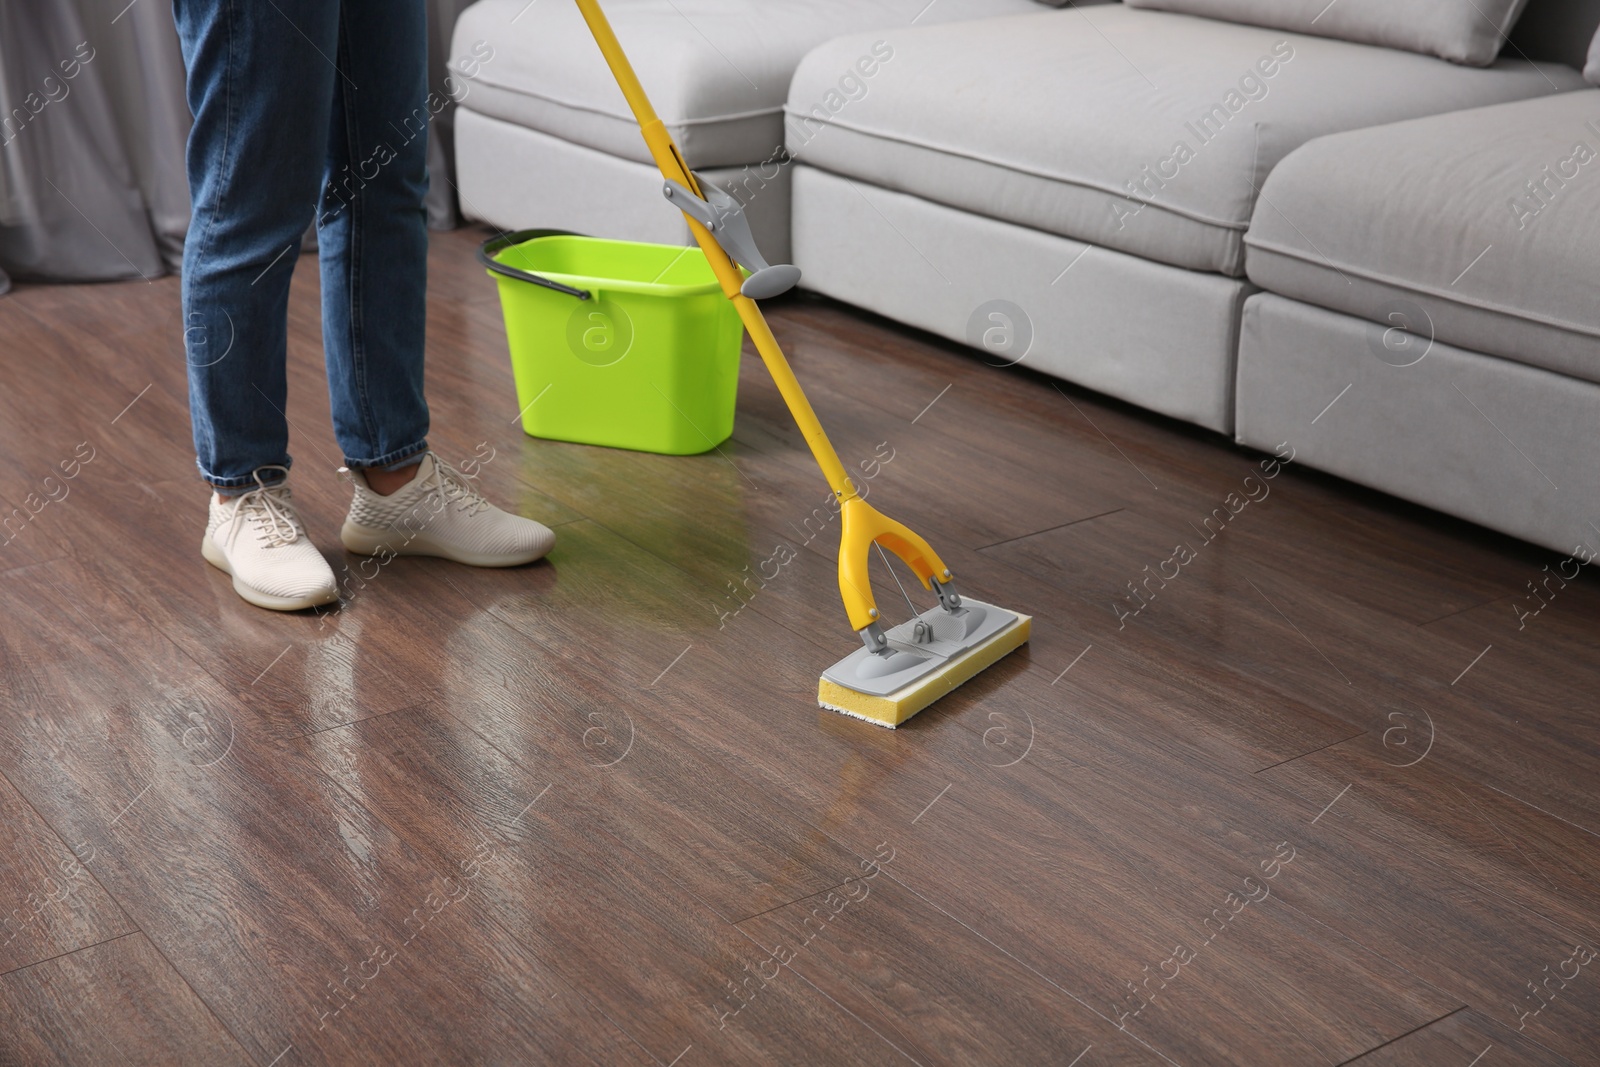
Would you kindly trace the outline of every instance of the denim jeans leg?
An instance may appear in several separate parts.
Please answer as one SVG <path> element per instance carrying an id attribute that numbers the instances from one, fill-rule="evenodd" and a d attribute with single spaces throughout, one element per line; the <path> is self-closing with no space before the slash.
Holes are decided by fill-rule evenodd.
<path id="1" fill-rule="evenodd" d="M 430 417 L 424 396 L 425 298 L 428 242 L 423 201 L 427 190 L 426 147 L 430 111 L 427 81 L 427 14 L 424 0 L 342 0 L 337 57 L 352 82 L 337 82 L 326 147 L 328 180 L 323 189 L 318 218 L 324 342 L 334 428 L 348 467 L 386 467 L 425 450 Z"/>
<path id="2" fill-rule="evenodd" d="M 254 487 L 253 471 L 264 466 L 289 466 L 286 402 L 286 342 L 289 283 L 303 233 L 313 218 L 324 171 L 333 84 L 348 77 L 334 69 L 332 58 L 339 39 L 338 5 L 317 0 L 278 0 L 266 5 L 232 0 L 174 0 L 174 13 L 187 72 L 187 99 L 195 120 L 185 154 L 194 211 L 184 253 L 182 292 L 192 425 L 198 465 L 206 480 L 221 487 Z"/>

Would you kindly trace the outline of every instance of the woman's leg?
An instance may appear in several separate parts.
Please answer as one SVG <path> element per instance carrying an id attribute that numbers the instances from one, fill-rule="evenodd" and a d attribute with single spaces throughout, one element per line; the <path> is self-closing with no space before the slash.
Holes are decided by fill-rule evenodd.
<path id="1" fill-rule="evenodd" d="M 336 59 L 351 79 L 337 81 L 326 147 L 327 173 L 318 215 L 325 351 L 334 428 L 349 468 L 387 467 L 421 455 L 426 448 L 429 419 L 423 380 L 427 238 L 423 200 L 427 189 L 426 150 L 428 118 L 426 9 L 423 0 L 342 0 Z"/>
<path id="2" fill-rule="evenodd" d="M 430 555 L 478 566 L 514 566 L 542 558 L 554 543 L 554 533 L 538 522 L 497 509 L 478 492 L 473 480 L 426 451 L 429 416 L 423 392 L 423 371 L 427 245 L 423 199 L 427 188 L 426 143 L 428 122 L 440 101 L 429 99 L 426 82 L 426 13 L 423 0 L 342 0 L 339 57 L 355 83 L 338 85 L 328 148 L 329 182 L 323 193 L 319 223 L 325 348 L 335 430 L 352 473 L 353 502 L 340 536 L 347 550 L 368 555 Z M 370 470 L 399 467 L 398 477 L 369 476 Z"/>
<path id="3" fill-rule="evenodd" d="M 338 5 L 310 0 L 277 0 L 271 4 L 240 3 L 235 0 L 175 0 L 174 11 L 187 71 L 187 97 L 195 120 L 186 151 L 193 213 L 185 244 L 182 291 L 192 424 L 198 464 L 208 483 L 221 488 L 255 488 L 257 468 L 289 465 L 285 406 L 287 306 L 290 279 L 302 236 L 313 217 L 324 168 L 329 112 L 337 73 L 330 62 L 338 39 Z"/>

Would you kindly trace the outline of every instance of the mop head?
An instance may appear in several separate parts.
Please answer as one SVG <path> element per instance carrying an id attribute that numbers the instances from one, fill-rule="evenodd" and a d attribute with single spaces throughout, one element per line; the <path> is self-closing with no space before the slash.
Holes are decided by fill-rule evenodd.
<path id="1" fill-rule="evenodd" d="M 818 705 L 892 729 L 1028 641 L 1031 630 L 1031 617 L 965 598 L 960 613 L 955 616 L 937 607 L 887 632 L 892 655 L 876 656 L 863 647 L 827 670 L 819 680 Z"/>

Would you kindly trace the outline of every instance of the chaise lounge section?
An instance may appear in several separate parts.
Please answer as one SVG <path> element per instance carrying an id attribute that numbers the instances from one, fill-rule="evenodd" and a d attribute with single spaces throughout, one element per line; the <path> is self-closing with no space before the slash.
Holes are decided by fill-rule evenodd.
<path id="1" fill-rule="evenodd" d="M 1246 444 L 1268 446 L 1291 439 L 1304 462 L 1568 554 L 1600 539 L 1600 351 L 1600 89 L 1589 89 L 1362 130 L 1314 141 L 1282 161 L 1262 191 L 1281 211 L 1258 212 L 1247 235 L 1249 280 L 1266 291 L 1246 301 L 1238 370 L 1237 437 Z"/>
<path id="2" fill-rule="evenodd" d="M 870 43 L 863 35 L 845 35 L 810 52 L 796 72 L 789 100 L 789 145 L 795 155 L 794 252 L 808 287 L 953 339 L 1000 344 L 994 362 L 1019 363 L 1221 432 L 1231 434 L 1238 330 L 1244 302 L 1256 289 L 1246 274 L 1244 236 L 1253 216 L 1277 210 L 1259 191 L 1280 159 L 1315 137 L 1419 116 L 1550 94 L 1583 85 L 1577 70 L 1508 58 L 1479 69 L 1416 53 L 1180 14 L 1111 5 L 1026 14 L 902 32 L 873 92 L 823 121 L 813 107 L 835 70 Z"/>

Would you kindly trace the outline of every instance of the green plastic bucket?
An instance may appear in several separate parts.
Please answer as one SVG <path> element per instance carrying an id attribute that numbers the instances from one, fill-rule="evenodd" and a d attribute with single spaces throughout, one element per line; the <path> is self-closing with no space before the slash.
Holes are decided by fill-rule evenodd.
<path id="1" fill-rule="evenodd" d="M 727 439 L 733 431 L 742 334 L 738 311 L 723 293 L 703 253 L 697 248 L 597 239 L 546 230 L 512 232 L 484 243 L 477 256 L 498 284 L 524 432 L 542 438 L 675 455 L 704 453 Z"/>

